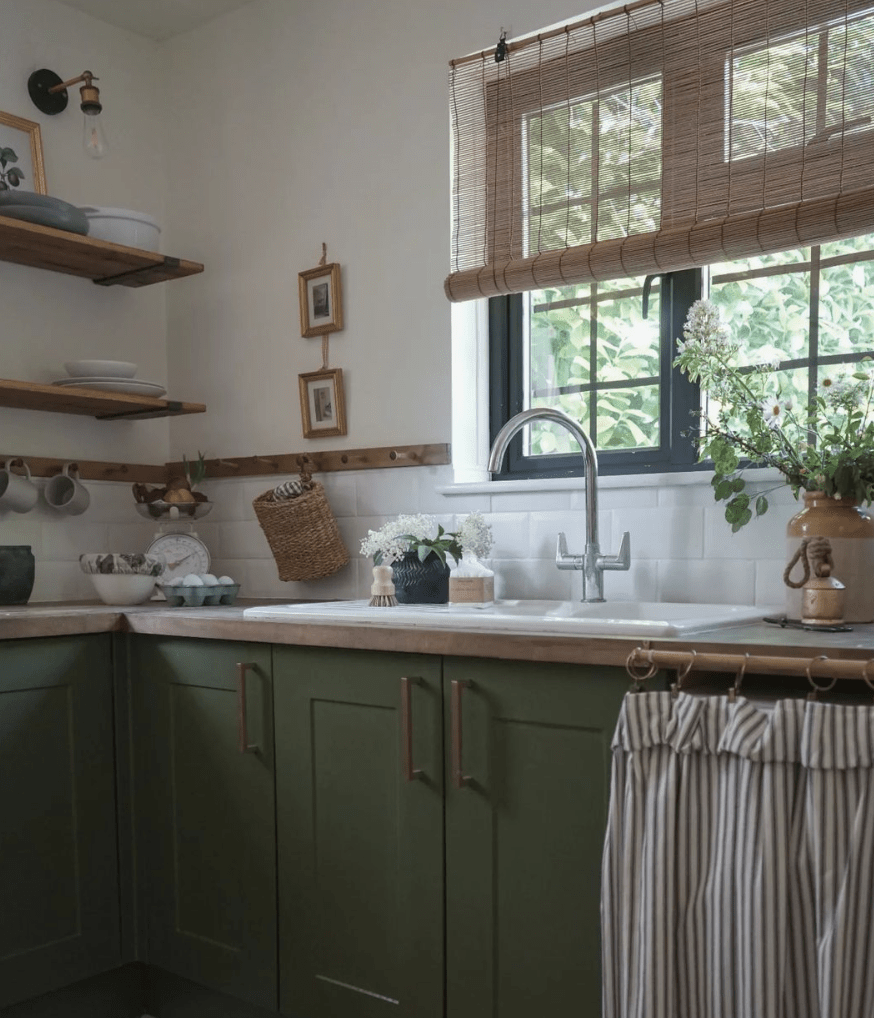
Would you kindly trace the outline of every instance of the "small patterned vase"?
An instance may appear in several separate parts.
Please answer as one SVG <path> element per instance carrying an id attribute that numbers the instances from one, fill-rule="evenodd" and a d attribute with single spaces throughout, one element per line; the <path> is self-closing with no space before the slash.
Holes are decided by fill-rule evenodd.
<path id="1" fill-rule="evenodd" d="M 416 552 L 406 552 L 403 558 L 392 564 L 392 579 L 395 587 L 397 601 L 401 604 L 447 604 L 449 597 L 449 584 L 450 568 L 432 551 L 424 561 L 420 561 Z"/>

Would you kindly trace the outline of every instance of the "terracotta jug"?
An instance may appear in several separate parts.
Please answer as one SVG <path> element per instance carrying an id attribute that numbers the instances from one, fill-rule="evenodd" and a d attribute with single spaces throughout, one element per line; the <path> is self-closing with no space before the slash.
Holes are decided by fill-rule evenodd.
<path id="1" fill-rule="evenodd" d="M 834 562 L 834 573 L 845 585 L 844 621 L 848 623 L 864 623 L 874 621 L 874 518 L 853 499 L 834 499 L 820 491 L 804 492 L 804 508 L 790 519 L 787 526 L 787 563 L 796 552 L 802 539 L 814 537 L 827 537 L 831 545 Z M 786 602 L 786 613 L 789 618 L 799 619 L 802 613 L 801 590 L 787 589 Z"/>

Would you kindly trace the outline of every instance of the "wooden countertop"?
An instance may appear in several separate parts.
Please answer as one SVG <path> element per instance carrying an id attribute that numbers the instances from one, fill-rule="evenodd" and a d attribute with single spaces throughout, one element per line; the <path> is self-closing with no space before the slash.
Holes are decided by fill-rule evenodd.
<path id="1" fill-rule="evenodd" d="M 286 602 L 264 599 L 239 601 L 232 607 L 172 608 L 157 603 L 125 608 L 87 602 L 47 603 L 0 607 L 0 639 L 17 639 L 118 631 L 155 635 L 228 640 L 516 660 L 623 666 L 629 654 L 643 643 L 639 638 L 598 636 L 537 636 L 469 631 L 460 632 L 382 627 L 245 620 L 242 611 L 251 606 Z M 837 659 L 866 660 L 874 657 L 874 625 L 856 625 L 850 633 L 824 634 L 776 627 L 763 622 L 701 633 L 687 638 L 661 638 L 649 642 L 650 650 L 693 650 L 699 653 L 748 653 L 797 656 L 801 666 L 821 653 Z"/>

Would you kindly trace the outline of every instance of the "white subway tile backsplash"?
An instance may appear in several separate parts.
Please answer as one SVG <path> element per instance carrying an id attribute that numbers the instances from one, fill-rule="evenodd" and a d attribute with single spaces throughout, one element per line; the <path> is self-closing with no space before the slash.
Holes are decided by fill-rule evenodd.
<path id="1" fill-rule="evenodd" d="M 305 583 L 282 583 L 251 504 L 255 497 L 274 485 L 276 478 L 207 479 L 202 488 L 213 503 L 212 513 L 194 526 L 212 552 L 212 571 L 231 575 L 241 583 L 241 596 L 320 599 L 369 597 L 372 563 L 359 557 L 360 539 L 400 513 L 430 512 L 448 530 L 455 530 L 469 512 L 479 510 L 492 525 L 495 545 L 490 563 L 496 574 L 496 596 L 510 598 L 580 599 L 582 592 L 581 574 L 557 569 L 554 562 L 556 533 L 565 531 L 570 553 L 582 554 L 585 541 L 584 486 L 541 492 L 533 483 L 523 491 L 445 496 L 434 489 L 451 483 L 451 468 L 443 466 L 318 474 L 353 561 L 335 576 Z M 773 493 L 770 513 L 733 536 L 723 517 L 724 507 L 714 502 L 707 476 L 673 484 L 667 474 L 657 485 L 627 486 L 611 477 L 600 490 L 599 532 L 602 553 L 616 555 L 623 530 L 632 532 L 632 569 L 604 574 L 606 598 L 778 604 L 782 601 L 782 560 L 786 521 L 799 507 L 785 488 Z M 30 544 L 38 561 L 34 600 L 94 599 L 93 587 L 78 568 L 77 557 L 86 550 L 143 551 L 159 528 L 135 515 L 129 483 L 88 482 L 93 502 L 81 517 L 59 517 L 41 502 L 27 516 L 0 511 L 0 544 Z"/>
<path id="2" fill-rule="evenodd" d="M 762 559 L 755 563 L 756 574 L 755 597 L 755 603 L 783 611 L 786 598 L 787 588 L 783 580 L 783 574 L 786 564 L 783 558 L 778 559 Z"/>
<path id="3" fill-rule="evenodd" d="M 110 547 L 109 538 L 109 524 L 80 522 L 77 517 L 57 519 L 54 523 L 47 523 L 43 529 L 42 554 L 49 560 L 78 563 L 79 555 L 84 552 L 123 551 L 128 549 Z M 143 548 L 134 548 L 135 551 Z"/>
<path id="4" fill-rule="evenodd" d="M 505 559 L 528 558 L 530 554 L 530 537 L 531 533 L 530 514 L 494 513 L 483 516 L 491 526 L 494 542 L 490 557 Z M 464 520 L 464 514 L 456 518 L 456 528 Z"/>
<path id="5" fill-rule="evenodd" d="M 491 511 L 496 513 L 501 512 L 525 512 L 536 513 L 570 511 L 572 493 L 563 491 L 538 492 L 530 491 L 528 492 L 512 492 L 504 494 L 496 494 L 491 496 Z"/>
<path id="6" fill-rule="evenodd" d="M 660 507 L 645 509 L 634 508 L 616 509 L 613 515 L 613 542 L 617 552 L 622 532 L 630 531 L 632 559 L 679 559 L 700 558 L 703 552 L 703 509 L 692 507 L 677 511 Z"/>
<path id="7" fill-rule="evenodd" d="M 675 559 L 659 561 L 658 566 L 659 587 L 657 600 L 687 603 L 709 603 L 750 604 L 755 603 L 755 563 L 751 561 L 706 559 L 690 560 Z"/>
<path id="8" fill-rule="evenodd" d="M 782 552 L 786 539 L 786 523 L 793 513 L 791 505 L 774 506 L 764 515 L 752 520 L 736 533 L 732 532 L 731 525 L 724 519 L 724 508 L 720 505 L 704 510 L 705 528 L 704 542 L 705 554 L 710 557 L 758 560 L 773 557 L 776 551 Z"/>

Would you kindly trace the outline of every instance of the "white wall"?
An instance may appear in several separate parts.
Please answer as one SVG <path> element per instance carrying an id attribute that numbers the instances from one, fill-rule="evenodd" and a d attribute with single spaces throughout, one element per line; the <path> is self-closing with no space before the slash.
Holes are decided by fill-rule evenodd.
<path id="1" fill-rule="evenodd" d="M 200 394 L 211 408 L 207 418 L 178 420 L 170 427 L 175 455 L 205 448 L 218 455 L 279 453 L 299 450 L 450 441 L 450 308 L 441 287 L 449 265 L 449 171 L 448 60 L 496 42 L 502 26 L 515 36 L 580 12 L 580 0 L 444 2 L 329 0 L 316 4 L 262 0 L 168 43 L 171 90 L 177 105 L 170 123 L 169 215 L 175 246 L 206 262 L 205 275 L 169 291 L 169 354 L 171 375 L 182 390 Z M 331 365 L 344 369 L 349 433 L 345 438 L 302 440 L 297 375 L 321 367 L 321 341 L 300 338 L 296 273 L 317 265 L 323 240 L 342 267 L 346 328 L 331 339 Z"/>
<path id="2" fill-rule="evenodd" d="M 51 0 L 4 0 L 0 8 L 0 110 L 40 123 L 48 193 L 69 202 L 140 209 L 165 220 L 165 163 L 160 48 L 150 41 L 110 27 Z M 90 281 L 0 262 L 0 378 L 47 382 L 64 376 L 63 361 L 77 358 L 104 357 L 138 362 L 140 378 L 166 383 L 166 287 L 158 286 L 139 289 L 97 287 Z M 0 409 L 0 454 L 11 453 L 131 462 L 165 462 L 168 447 L 167 421 L 105 424 L 90 418 Z M 29 99 L 26 81 L 33 70 L 46 66 L 67 79 L 89 69 L 98 76 L 111 151 L 103 161 L 87 159 L 81 147 L 82 115 L 78 107 L 79 91 L 73 87 L 66 111 L 53 117 L 42 114 Z M 4 519 L 0 513 L 0 544 Z"/>
<path id="3" fill-rule="evenodd" d="M 204 275 L 141 290 L 99 290 L 90 283 L 0 263 L 0 377 L 52 380 L 66 357 L 103 354 L 139 361 L 143 378 L 170 381 L 172 395 L 207 402 L 208 414 L 173 421 L 163 422 L 104 424 L 79 418 L 0 410 L 0 452 L 158 462 L 202 449 L 213 457 L 450 441 L 450 307 L 441 290 L 449 253 L 449 138 L 447 89 L 448 59 L 494 43 L 502 26 L 513 37 L 581 13 L 566 0 L 445 2 L 324 0 L 318 6 L 282 0 L 260 0 L 161 46 L 116 30 L 47 0 L 4 0 L 0 36 L 0 109 L 41 121 L 50 193 L 70 200 L 133 207 L 155 214 L 165 226 L 164 250 L 205 262 Z M 247 596 L 365 597 L 371 581 L 370 565 L 357 555 L 360 538 L 399 512 L 431 511 L 449 526 L 473 508 L 487 513 L 498 538 L 494 561 L 499 596 L 579 597 L 580 576 L 554 569 L 554 533 L 564 528 L 575 551 L 583 526 L 581 490 L 445 497 L 434 489 L 451 481 L 449 468 L 405 468 L 321 476 L 354 561 L 334 578 L 309 584 L 282 584 L 252 510 L 251 499 L 271 485 L 267 479 L 207 482 L 216 508 L 197 528 L 213 552 L 215 569 L 235 575 Z M 784 497 L 767 517 L 733 538 L 706 484 L 637 488 L 610 480 L 601 494 L 602 548 L 615 553 L 622 529 L 632 530 L 633 570 L 606 576 L 607 596 L 770 603 L 780 600 L 785 522 L 796 507 Z M 0 513 L 0 543 L 31 543 L 37 556 L 36 600 L 91 596 L 75 562 L 80 551 L 143 549 L 155 529 L 134 516 L 127 485 L 93 485 L 91 510 L 75 520 L 60 519 L 45 508 L 23 517 Z M 321 343 L 300 338 L 296 273 L 317 264 L 323 239 L 343 270 L 346 329 L 331 340 L 331 362 L 346 374 L 349 428 L 347 437 L 304 441 L 301 434 L 296 375 L 321 366 Z M 47 119 L 32 107 L 26 93 L 27 74 L 45 64 L 70 77 L 88 67 L 100 76 L 113 154 L 100 164 L 79 155 L 79 113 Z"/>

